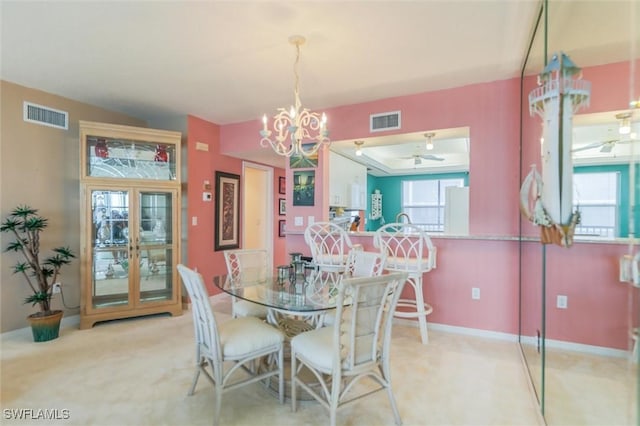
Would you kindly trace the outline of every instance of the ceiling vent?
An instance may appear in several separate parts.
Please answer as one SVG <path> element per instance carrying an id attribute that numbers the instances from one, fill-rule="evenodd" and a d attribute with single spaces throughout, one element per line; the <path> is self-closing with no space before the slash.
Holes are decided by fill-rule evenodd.
<path id="1" fill-rule="evenodd" d="M 370 132 L 374 132 L 392 130 L 401 128 L 401 111 L 394 111 L 385 113 L 371 114 L 370 117 Z"/>
<path id="2" fill-rule="evenodd" d="M 23 117 L 24 121 L 56 128 L 66 130 L 68 130 L 68 112 L 62 111 L 39 105 L 25 101 L 23 105 Z"/>

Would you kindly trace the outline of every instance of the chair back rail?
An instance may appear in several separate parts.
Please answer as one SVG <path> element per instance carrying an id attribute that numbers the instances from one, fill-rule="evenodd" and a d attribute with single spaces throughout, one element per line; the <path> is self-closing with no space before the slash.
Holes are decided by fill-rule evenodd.
<path id="1" fill-rule="evenodd" d="M 425 272 L 436 268 L 436 257 L 437 251 L 431 240 L 425 231 L 418 226 L 410 224 L 398 223 L 391 223 L 383 226 L 377 230 L 374 236 L 374 246 L 380 249 L 387 257 L 387 269 L 410 271 L 420 271 Z"/>
<path id="2" fill-rule="evenodd" d="M 330 222 L 316 222 L 305 229 L 304 236 L 305 243 L 309 246 L 313 261 L 317 265 L 321 267 L 324 265 L 332 266 L 339 265 L 344 265 L 346 257 L 349 251 L 353 246 L 347 232 L 339 226 Z"/>

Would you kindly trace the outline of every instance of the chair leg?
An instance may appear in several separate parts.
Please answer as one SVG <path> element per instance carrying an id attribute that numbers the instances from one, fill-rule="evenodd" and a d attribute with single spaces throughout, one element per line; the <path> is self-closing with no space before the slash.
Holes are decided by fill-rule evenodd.
<path id="1" fill-rule="evenodd" d="M 297 408 L 297 386 L 296 382 L 297 362 L 295 351 L 294 352 L 292 348 L 291 355 L 291 362 L 290 366 L 291 370 L 291 394 L 292 412 L 296 412 Z"/>
<path id="2" fill-rule="evenodd" d="M 222 386 L 217 383 L 216 382 L 215 391 L 215 409 L 213 423 L 214 426 L 219 426 L 221 407 L 222 399 L 222 395 L 223 391 Z"/>
<path id="3" fill-rule="evenodd" d="M 424 304 L 423 289 L 422 284 L 422 280 L 423 279 L 419 278 L 415 280 L 414 289 L 415 291 L 416 305 L 418 317 L 421 339 L 423 345 L 428 344 L 428 333 L 426 315 Z"/>
<path id="4" fill-rule="evenodd" d="M 284 404 L 285 397 L 284 386 L 284 343 L 280 348 L 278 355 L 279 377 L 279 392 L 280 404 Z"/>
<path id="5" fill-rule="evenodd" d="M 201 372 L 200 367 L 201 369 L 201 364 L 199 363 L 196 367 L 196 369 L 192 383 L 192 385 L 188 393 L 189 396 L 192 396 L 194 394 L 197 383 Z"/>
<path id="6" fill-rule="evenodd" d="M 339 400 L 341 383 L 339 378 L 335 373 L 331 385 L 331 392 L 329 404 L 330 416 L 330 426 L 335 426 L 336 424 L 337 412 Z"/>
<path id="7" fill-rule="evenodd" d="M 395 421 L 396 426 L 401 426 L 402 422 L 397 406 L 391 387 L 389 383 L 386 386 L 388 398 L 392 409 Z"/>

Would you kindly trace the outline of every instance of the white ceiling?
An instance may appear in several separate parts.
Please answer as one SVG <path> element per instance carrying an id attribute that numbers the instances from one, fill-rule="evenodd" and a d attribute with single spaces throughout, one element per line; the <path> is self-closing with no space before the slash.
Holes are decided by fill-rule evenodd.
<path id="1" fill-rule="evenodd" d="M 303 105 L 313 110 L 518 76 L 539 5 L 539 0 L 296 1 L 140 1 L 34 2 L 1 0 L 1 52 L 0 75 L 1 79 L 135 116 L 153 123 L 190 114 L 221 125 L 255 119 L 292 103 L 294 50 L 287 37 L 298 33 L 308 38 L 300 58 L 300 92 Z M 567 27 L 583 29 L 586 19 L 600 19 L 605 33 L 625 11 L 624 2 L 590 1 L 583 4 L 591 10 L 577 22 L 567 18 Z M 582 37 L 574 61 L 581 66 L 589 65 L 588 45 L 615 56 L 618 52 L 600 31 L 581 31 Z M 261 160 L 282 167 L 281 157 Z M 553 18 L 560 21 L 567 12 L 558 11 Z M 617 31 L 615 43 L 625 36 Z M 420 135 L 408 135 L 416 142 Z"/>

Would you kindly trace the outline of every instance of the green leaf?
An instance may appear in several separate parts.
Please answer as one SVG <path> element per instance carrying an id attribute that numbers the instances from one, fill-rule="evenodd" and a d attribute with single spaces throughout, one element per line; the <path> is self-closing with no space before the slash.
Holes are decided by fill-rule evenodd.
<path id="1" fill-rule="evenodd" d="M 39 303 L 50 300 L 52 296 L 44 292 L 37 292 L 27 297 L 24 302 L 25 304 L 30 303 L 34 306 Z"/>

